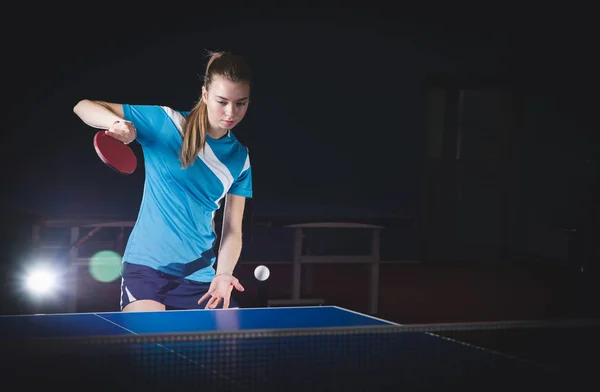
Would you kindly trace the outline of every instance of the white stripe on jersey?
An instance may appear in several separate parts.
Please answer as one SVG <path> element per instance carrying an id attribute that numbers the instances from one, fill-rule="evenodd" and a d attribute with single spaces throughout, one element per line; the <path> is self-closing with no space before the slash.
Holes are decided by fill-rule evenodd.
<path id="1" fill-rule="evenodd" d="M 246 158 L 245 163 L 243 167 L 241 173 L 242 171 L 242 173 L 248 169 L 249 169 L 250 166 L 249 153 Z"/>

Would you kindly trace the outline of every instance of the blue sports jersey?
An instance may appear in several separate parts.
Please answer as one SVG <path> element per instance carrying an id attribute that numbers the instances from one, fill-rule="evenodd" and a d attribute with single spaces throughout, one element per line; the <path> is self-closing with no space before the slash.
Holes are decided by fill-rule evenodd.
<path id="1" fill-rule="evenodd" d="M 213 139 L 207 135 L 205 147 L 198 155 L 193 165 L 183 169 L 179 158 L 182 144 L 183 126 L 188 112 L 174 110 L 168 107 L 145 105 L 125 105 L 123 107 L 126 120 L 132 121 L 137 130 L 137 140 L 143 148 L 145 167 L 145 184 L 138 217 L 130 236 L 123 257 L 124 262 L 145 265 L 166 273 L 202 282 L 210 282 L 215 274 L 214 266 L 215 258 L 214 248 L 216 237 L 213 224 L 214 216 L 226 194 L 233 194 L 252 198 L 252 179 L 248 149 L 240 143 L 230 131 L 222 139 Z"/>

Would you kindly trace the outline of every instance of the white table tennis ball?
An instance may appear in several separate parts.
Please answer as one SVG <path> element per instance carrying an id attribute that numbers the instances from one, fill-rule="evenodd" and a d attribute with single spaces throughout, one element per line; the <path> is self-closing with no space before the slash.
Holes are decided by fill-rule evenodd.
<path id="1" fill-rule="evenodd" d="M 263 281 L 269 278 L 270 273 L 269 269 L 265 266 L 264 265 L 260 265 L 255 268 L 254 273 L 255 278 L 260 281 Z"/>

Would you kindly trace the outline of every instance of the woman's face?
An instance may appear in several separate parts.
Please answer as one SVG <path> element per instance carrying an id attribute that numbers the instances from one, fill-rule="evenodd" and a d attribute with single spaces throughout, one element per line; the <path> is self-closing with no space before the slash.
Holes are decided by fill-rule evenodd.
<path id="1" fill-rule="evenodd" d="M 245 116 L 249 102 L 249 92 L 250 88 L 247 83 L 236 83 L 219 76 L 215 76 L 212 81 L 208 91 L 203 85 L 202 90 L 202 98 L 207 107 L 208 120 L 210 129 L 217 132 L 224 131 L 234 128 Z"/>

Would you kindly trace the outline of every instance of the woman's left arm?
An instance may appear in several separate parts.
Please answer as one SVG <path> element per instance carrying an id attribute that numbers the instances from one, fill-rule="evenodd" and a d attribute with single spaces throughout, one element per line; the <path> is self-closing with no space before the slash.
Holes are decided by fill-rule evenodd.
<path id="1" fill-rule="evenodd" d="M 231 194 L 227 194 L 225 201 L 222 235 L 218 257 L 216 274 L 212 281 L 208 291 L 198 302 L 199 305 L 208 299 L 205 309 L 215 309 L 223 299 L 223 308 L 228 308 L 230 303 L 231 293 L 234 288 L 239 291 L 244 291 L 244 287 L 240 283 L 238 279 L 233 276 L 233 272 L 240 256 L 242 245 L 242 220 L 244 212 L 245 202 L 245 197 Z"/>
<path id="2" fill-rule="evenodd" d="M 242 245 L 242 223 L 245 205 L 245 197 L 231 194 L 226 195 L 223 217 L 223 223 L 221 239 L 218 257 L 216 274 L 228 274 L 232 275 L 241 253 Z"/>

